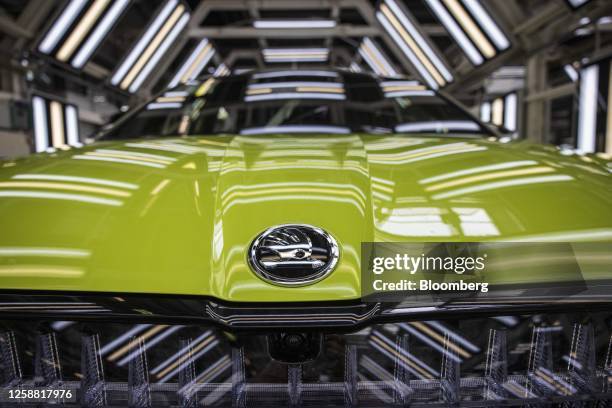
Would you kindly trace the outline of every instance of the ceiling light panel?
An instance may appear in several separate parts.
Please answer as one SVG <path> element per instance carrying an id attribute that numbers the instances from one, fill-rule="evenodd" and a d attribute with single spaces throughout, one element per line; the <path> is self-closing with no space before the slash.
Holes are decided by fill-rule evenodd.
<path id="1" fill-rule="evenodd" d="M 415 21 L 403 7 L 396 0 L 385 0 L 380 6 L 380 8 L 376 15 L 379 21 L 387 32 L 402 51 L 421 76 L 432 88 L 436 89 L 446 85 L 453 80 L 453 76 L 440 56 L 438 51 L 434 49 L 433 45 L 428 42 L 419 30 Z"/>
<path id="2" fill-rule="evenodd" d="M 479 0 L 425 0 L 428 5 L 474 66 L 479 65 L 494 57 L 511 46 L 510 41 L 490 14 Z"/>
<path id="3" fill-rule="evenodd" d="M 62 62 L 70 64 L 73 68 L 80 69 L 87 63 L 111 30 L 123 14 L 131 0 L 70 0 L 50 27 L 38 45 L 37 50 L 42 53 L 52 56 Z"/>
<path id="4" fill-rule="evenodd" d="M 70 146 L 78 147 L 82 146 L 79 134 L 78 111 L 75 105 L 67 104 L 60 101 L 46 98 L 35 94 L 32 98 L 33 123 L 35 152 L 43 152 L 53 149 L 59 149 L 66 148 Z"/>
<path id="5" fill-rule="evenodd" d="M 143 34 L 130 51 L 113 74 L 110 80 L 111 84 L 133 93 L 137 91 L 186 25 L 190 16 L 186 6 L 178 0 L 168 0 L 161 8 Z"/>

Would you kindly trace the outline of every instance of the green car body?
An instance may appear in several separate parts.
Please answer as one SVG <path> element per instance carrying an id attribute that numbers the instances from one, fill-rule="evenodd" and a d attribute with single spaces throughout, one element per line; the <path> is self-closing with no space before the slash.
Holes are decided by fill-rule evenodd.
<path id="1" fill-rule="evenodd" d="M 522 142 L 501 143 L 497 138 L 445 137 L 433 134 L 352 135 L 277 135 L 241 136 L 219 135 L 100 142 L 83 148 L 41 154 L 0 164 L 0 288 L 10 290 L 72 291 L 206 296 L 229 302 L 290 302 L 347 300 L 360 298 L 360 243 L 378 241 L 472 242 L 477 241 L 612 241 L 612 176 L 607 168 L 582 155 L 561 155 L 556 148 Z M 320 282 L 297 288 L 278 287 L 259 278 L 249 267 L 245 253 L 256 236 L 271 226 L 290 223 L 310 224 L 328 231 L 339 243 L 340 257 L 336 270 Z"/>

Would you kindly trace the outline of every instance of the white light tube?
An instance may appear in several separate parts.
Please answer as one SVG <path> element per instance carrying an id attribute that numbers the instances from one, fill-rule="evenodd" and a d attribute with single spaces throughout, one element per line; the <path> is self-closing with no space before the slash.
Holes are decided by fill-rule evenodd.
<path id="1" fill-rule="evenodd" d="M 597 108 L 599 69 L 599 65 L 592 65 L 581 70 L 581 79 L 579 101 L 578 139 L 577 146 L 578 150 L 584 153 L 590 153 L 595 151 L 596 140 Z"/>
<path id="2" fill-rule="evenodd" d="M 75 107 L 71 105 L 66 105 L 65 109 L 66 127 L 67 139 L 67 143 L 72 146 L 80 146 L 79 135 L 78 118 L 77 111 Z"/>
<path id="3" fill-rule="evenodd" d="M 107 34 L 112 26 L 117 20 L 129 3 L 129 0 L 116 0 L 81 48 L 76 55 L 71 64 L 76 68 L 82 68 L 85 63 L 87 62 L 96 48 Z"/>
<path id="4" fill-rule="evenodd" d="M 176 38 L 188 22 L 190 17 L 190 13 L 185 13 L 179 20 L 147 63 L 131 85 L 129 87 L 129 91 L 133 93 L 139 88 L 152 70 L 157 64 L 166 51 Z"/>
<path id="5" fill-rule="evenodd" d="M 256 20 L 253 24 L 254 28 L 262 29 L 277 28 L 291 29 L 298 28 L 332 28 L 336 26 L 336 20 L 293 20 L 295 21 L 287 20 Z"/>
<path id="6" fill-rule="evenodd" d="M 430 46 L 429 44 L 401 10 L 394 0 L 386 0 L 386 2 L 393 11 L 398 19 L 407 30 L 412 37 L 436 68 L 448 82 L 453 82 L 453 77 L 446 67 L 446 66 Z"/>
<path id="7" fill-rule="evenodd" d="M 40 44 L 38 48 L 39 51 L 48 54 L 52 51 L 74 21 L 87 2 L 86 0 L 72 0 L 62 13 L 61 15 L 56 21 L 51 29 Z"/>
<path id="8" fill-rule="evenodd" d="M 401 48 L 404 53 L 423 78 L 429 85 L 432 89 L 438 89 L 439 85 L 433 78 L 427 69 L 422 65 L 420 61 L 411 49 L 407 46 L 403 40 L 391 25 L 387 18 L 381 12 L 377 12 L 377 17 L 389 34 L 394 40 L 397 45 Z"/>
<path id="9" fill-rule="evenodd" d="M 518 108 L 517 103 L 518 102 L 516 93 L 512 93 L 505 96 L 504 107 L 504 127 L 511 131 L 517 131 L 517 112 Z"/>
<path id="10" fill-rule="evenodd" d="M 478 22 L 483 30 L 486 32 L 497 47 L 501 50 L 507 49 L 510 45 L 509 41 L 499 27 L 493 20 L 487 11 L 482 6 L 478 0 L 462 0 L 464 4 Z"/>
<path id="11" fill-rule="evenodd" d="M 138 57 L 141 55 L 145 48 L 150 42 L 161 26 L 166 20 L 177 4 L 177 0 L 169 0 L 146 31 L 145 33 L 136 44 L 136 45 L 131 51 L 112 77 L 110 82 L 114 85 L 116 85 L 121 81 L 128 71 L 133 65 Z"/>
<path id="12" fill-rule="evenodd" d="M 442 4 L 437 0 L 426 0 L 429 5 L 458 44 L 474 65 L 479 65 L 483 63 L 484 59 L 453 18 Z"/>
<path id="13" fill-rule="evenodd" d="M 46 104 L 44 99 L 38 96 L 33 96 L 33 108 L 34 129 L 35 137 L 35 146 L 36 152 L 42 152 L 46 151 L 49 145 L 48 138 L 48 132 L 47 119 Z"/>
<path id="14" fill-rule="evenodd" d="M 168 86 L 172 88 L 178 85 L 180 81 L 180 79 L 194 62 L 199 55 L 202 50 L 208 45 L 209 41 L 205 38 L 200 41 L 200 42 L 195 48 L 190 55 L 177 72 L 171 81 Z"/>

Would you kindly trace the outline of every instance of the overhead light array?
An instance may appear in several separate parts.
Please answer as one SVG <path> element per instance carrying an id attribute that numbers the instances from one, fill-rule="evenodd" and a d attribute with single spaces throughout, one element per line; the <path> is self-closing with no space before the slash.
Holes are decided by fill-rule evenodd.
<path id="1" fill-rule="evenodd" d="M 392 65 L 373 41 L 366 36 L 362 41 L 359 47 L 359 53 L 364 60 L 373 71 L 378 75 L 390 77 L 394 76 L 398 76 L 398 72 L 394 69 Z"/>
<path id="2" fill-rule="evenodd" d="M 191 16 L 185 5 L 177 0 L 168 0 L 157 14 L 149 26 L 113 74 L 111 78 L 111 84 L 132 93 L 137 91 L 186 25 Z"/>
<path id="3" fill-rule="evenodd" d="M 319 99 L 342 100 L 346 99 L 343 84 L 339 82 L 301 81 L 294 81 L 292 82 L 277 82 L 250 84 L 247 89 L 245 98 L 245 102 L 250 102 L 268 100 L 303 99 Z"/>
<path id="4" fill-rule="evenodd" d="M 38 51 L 45 54 L 54 56 L 59 61 L 70 64 L 77 69 L 81 69 L 88 61 L 128 6 L 130 0 L 70 0 L 38 45 Z"/>
<path id="5" fill-rule="evenodd" d="M 184 91 L 167 91 L 162 95 L 156 98 L 154 101 L 147 104 L 146 108 L 147 110 L 170 109 L 178 109 L 182 108 L 184 103 L 188 96 L 188 92 Z"/>
<path id="6" fill-rule="evenodd" d="M 325 48 L 267 48 L 262 51 L 266 63 L 277 63 L 300 62 L 324 62 L 328 60 L 329 54 L 329 49 Z"/>
<path id="7" fill-rule="evenodd" d="M 210 61 L 214 55 L 215 51 L 208 39 L 203 38 L 196 46 L 183 63 L 168 85 L 171 89 L 181 83 L 186 83 L 195 79 L 202 71 Z"/>
<path id="8" fill-rule="evenodd" d="M 499 127 L 503 126 L 504 128 L 513 132 L 517 131 L 518 125 L 518 96 L 516 92 L 512 92 L 496 98 L 491 101 L 487 101 L 481 104 L 480 109 L 480 119 L 486 123 L 491 123 Z"/>
<path id="9" fill-rule="evenodd" d="M 453 81 L 453 77 L 446 65 L 434 50 L 433 46 L 429 43 L 418 29 L 412 17 L 394 0 L 385 0 L 380 6 L 380 10 L 375 14 L 385 30 L 402 51 L 420 75 L 431 88 L 437 89 L 444 86 Z"/>
<path id="10" fill-rule="evenodd" d="M 300 28 L 311 29 L 332 28 L 336 26 L 336 21 L 329 19 L 320 19 L 316 20 L 255 20 L 253 23 L 253 27 L 259 29 L 298 29 Z"/>
<path id="11" fill-rule="evenodd" d="M 510 42 L 506 36 L 479 0 L 425 0 L 429 6 L 471 62 L 475 65 L 480 65 L 510 47 Z"/>
<path id="12" fill-rule="evenodd" d="M 611 61 L 609 58 L 584 67 L 580 71 L 580 83 L 578 117 L 577 150 L 584 153 L 601 152 L 612 154 L 612 110 L 608 108 L 612 105 L 612 67 Z"/>
<path id="13" fill-rule="evenodd" d="M 35 149 L 36 152 L 44 152 L 52 148 L 55 149 L 71 146 L 77 147 L 82 146 L 79 136 L 78 111 L 75 105 L 69 104 L 65 104 L 56 100 L 47 99 L 41 96 L 35 95 L 32 99 L 33 122 Z"/>

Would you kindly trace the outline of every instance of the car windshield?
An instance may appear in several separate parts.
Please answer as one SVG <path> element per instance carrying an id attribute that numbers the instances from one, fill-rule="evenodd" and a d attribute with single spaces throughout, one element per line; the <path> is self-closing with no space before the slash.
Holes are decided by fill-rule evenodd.
<path id="1" fill-rule="evenodd" d="M 363 74 L 323 70 L 299 71 L 298 70 L 250 73 L 219 78 L 213 77 L 166 92 L 137 111 L 130 113 L 104 130 L 102 139 L 118 139 L 186 135 L 236 134 L 251 135 L 281 133 L 330 133 L 334 134 L 357 133 L 383 134 L 396 133 L 429 133 L 445 135 L 492 135 L 489 131 L 464 111 L 438 94 L 416 81 L 395 79 L 383 79 Z"/>

